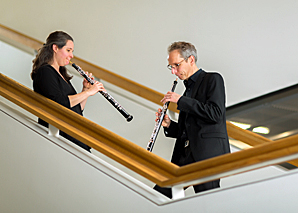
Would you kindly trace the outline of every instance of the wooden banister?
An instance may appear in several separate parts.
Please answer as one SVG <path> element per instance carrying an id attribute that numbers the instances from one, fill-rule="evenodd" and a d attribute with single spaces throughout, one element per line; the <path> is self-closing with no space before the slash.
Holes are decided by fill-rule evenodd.
<path id="1" fill-rule="evenodd" d="M 108 130 L 53 101 L 42 96 L 28 88 L 18 83 L 4 75 L 0 73 L 0 95 L 54 126 L 109 157 L 126 166 L 132 170 L 142 175 L 152 181 L 159 183 L 173 177 L 172 172 L 179 167 L 167 161 L 137 145 Z"/>
<path id="2" fill-rule="evenodd" d="M 259 145 L 250 149 L 245 150 L 229 154 L 227 154 L 209 159 L 184 166 L 177 170 L 177 176 L 162 183 L 165 185 L 172 185 L 202 178 L 239 169 L 262 163 L 268 161 L 286 156 L 289 156 L 298 153 L 298 134 L 285 139 L 281 139 L 277 141 L 270 143 Z"/>
<path id="3" fill-rule="evenodd" d="M 78 57 L 75 57 L 71 60 L 78 65 L 84 70 L 89 70 L 87 71 L 92 72 L 95 77 L 102 79 L 118 87 L 128 91 L 132 93 L 148 100 L 154 103 L 160 105 L 164 105 L 159 101 L 163 98 L 164 94 L 161 93 L 149 88 L 142 85 L 138 83 L 107 70 L 94 64 L 92 64 Z M 32 49 L 37 50 L 42 46 L 43 42 L 37 40 L 7 27 L 0 24 L 0 36 L 13 41 L 12 43 L 17 42 L 28 47 Z M 176 112 L 178 112 L 176 104 L 172 103 L 169 106 L 169 110 Z"/>
<path id="4" fill-rule="evenodd" d="M 175 165 L 123 138 L 50 100 L 36 93 L 2 74 L 0 74 L 0 95 L 61 130 L 67 133 L 139 174 L 161 186 L 170 186 L 187 182 L 212 175 L 221 174 L 237 169 L 288 156 L 298 153 L 298 136 L 294 136 L 276 141 L 272 141 L 256 134 L 239 128 L 228 122 L 227 126 L 229 137 L 245 142 L 256 147 L 234 153 L 228 154 L 181 167 Z M 94 65 L 82 59 L 75 58 L 72 60 L 84 69 L 92 72 L 97 77 L 114 84 L 119 87 L 138 95 L 155 103 L 161 105 L 160 100 L 164 95 L 130 80 L 110 72 L 100 67 Z M 37 50 L 43 43 L 38 41 L 2 25 L 0 25 L 0 35 L 16 41 L 33 49 Z M 178 113 L 175 106 L 171 104 L 169 109 Z M 294 165 L 298 165 L 295 161 L 289 161 Z M 91 124 L 94 128 L 90 129 Z"/>
<path id="5" fill-rule="evenodd" d="M 34 50 L 38 50 L 42 45 L 43 44 L 42 42 L 35 39 L 19 32 L 9 28 L 5 26 L 0 24 L 0 37 L 6 41 L 11 41 L 14 45 L 15 43 L 16 42 L 23 45 L 28 47 Z"/>
<path id="6" fill-rule="evenodd" d="M 230 137 L 236 140 L 239 140 L 252 146 L 253 146 L 259 145 L 264 143 L 273 142 L 269 139 L 264 137 L 247 130 L 241 129 L 241 128 L 236 126 L 229 122 L 227 122 L 227 129 L 229 137 Z"/>
<path id="7" fill-rule="evenodd" d="M 269 139 L 257 134 L 247 130 L 241 129 L 241 128 L 236 126 L 229 122 L 227 122 L 227 129 L 229 137 L 243 142 L 249 145 L 253 146 L 257 146 L 263 144 L 269 143 L 273 143 L 273 141 Z M 287 163 L 289 163 L 297 167 L 298 167 L 298 160 L 292 160 Z M 291 136 L 289 139 L 292 138 Z"/>
<path id="8" fill-rule="evenodd" d="M 249 149 L 216 157 L 188 165 L 181 167 L 175 165 L 167 161 L 137 145 L 117 135 L 93 122 L 50 100 L 36 93 L 30 89 L 18 83 L 2 74 L 0 74 L 0 95 L 63 131 L 111 158 L 132 170 L 146 178 L 161 186 L 172 186 L 177 184 L 181 184 L 201 178 L 218 174 L 222 174 L 237 169 L 244 168 L 274 159 L 278 159 L 298 153 L 298 136 L 294 136 L 276 141 L 261 144 Z"/>

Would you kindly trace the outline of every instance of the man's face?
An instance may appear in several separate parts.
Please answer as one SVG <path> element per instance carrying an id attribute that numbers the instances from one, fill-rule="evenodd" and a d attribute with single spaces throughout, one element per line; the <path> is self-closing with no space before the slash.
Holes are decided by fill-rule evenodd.
<path id="1" fill-rule="evenodd" d="M 168 60 L 168 64 L 172 66 L 172 70 L 171 68 L 172 74 L 174 74 L 181 80 L 185 80 L 189 78 L 191 74 L 191 66 L 188 59 L 187 62 L 180 54 L 178 50 L 174 50 L 169 53 Z"/>

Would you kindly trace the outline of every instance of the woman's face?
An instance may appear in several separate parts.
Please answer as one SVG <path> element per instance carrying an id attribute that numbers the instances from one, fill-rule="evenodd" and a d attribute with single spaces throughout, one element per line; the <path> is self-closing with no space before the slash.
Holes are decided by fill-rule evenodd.
<path id="1" fill-rule="evenodd" d="M 63 46 L 60 50 L 57 45 L 53 45 L 54 55 L 55 60 L 59 66 L 65 66 L 69 64 L 69 62 L 73 57 L 74 45 L 73 41 L 69 40 L 68 40 L 65 46 Z"/>

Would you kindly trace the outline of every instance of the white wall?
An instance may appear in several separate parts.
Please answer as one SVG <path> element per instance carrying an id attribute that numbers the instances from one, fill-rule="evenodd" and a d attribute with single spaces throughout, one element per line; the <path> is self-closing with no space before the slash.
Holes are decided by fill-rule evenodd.
<path id="1" fill-rule="evenodd" d="M 2 0 L 0 10 L 0 23 L 22 32 L 39 40 L 44 41 L 49 33 L 55 30 L 63 30 L 71 34 L 75 40 L 75 55 L 163 93 L 169 90 L 174 78 L 166 68 L 167 62 L 167 46 L 174 41 L 181 40 L 190 41 L 196 45 L 199 55 L 199 66 L 209 71 L 217 71 L 223 74 L 226 83 L 227 97 L 227 106 L 235 104 L 297 83 L 298 75 L 296 71 L 298 50 L 297 38 L 298 32 L 296 25 L 298 21 L 298 0 L 261 0 L 239 1 L 232 0 L 218 1 L 188 0 L 161 1 L 129 0 L 125 1 L 115 0 L 106 1 L 102 0 L 43 1 L 33 0 L 26 1 L 10 0 Z M 182 92 L 184 87 L 179 82 L 177 91 Z"/>
<path id="2" fill-rule="evenodd" d="M 0 23 L 42 41 L 54 30 L 63 30 L 71 34 L 75 40 L 75 55 L 163 93 L 169 90 L 174 78 L 166 68 L 167 47 L 172 41 L 183 40 L 190 41 L 196 45 L 199 55 L 199 66 L 209 71 L 218 71 L 223 74 L 226 83 L 227 95 L 227 106 L 288 86 L 296 84 L 298 78 L 296 70 L 298 63 L 296 58 L 298 49 L 296 40 L 298 32 L 296 25 L 298 21 L 298 2 L 294 0 L 276 1 L 263 0 L 239 1 L 195 1 L 191 0 L 177 1 L 131 1 L 106 1 L 100 0 L 74 1 L 42 1 L 32 0 L 26 1 L 2 0 L 0 4 Z M 131 103 L 120 96 L 112 94 L 135 118 L 131 124 L 127 124 L 109 105 L 103 98 L 91 98 L 87 106 L 95 109 L 86 109 L 85 116 L 123 136 L 145 148 L 153 128 L 154 120 L 153 110 L 141 108 L 136 104 Z M 2 52 L 1 57 L 0 71 L 16 78 L 22 78 L 22 83 L 30 88 L 31 82 L 29 76 L 32 56 L 28 54 L 18 56 L 17 60 L 6 52 Z M 153 151 L 169 161 L 172 141 L 163 141 L 161 133 Z M 10 73 L 12 69 L 6 69 L 8 61 L 10 65 L 23 69 L 14 69 L 15 73 Z M 177 91 L 182 92 L 184 87 L 180 81 Z M 77 90 L 81 79 L 74 79 Z M 0 52 L 5 48 L 0 42 Z M 266 197 L 266 191 L 259 188 L 258 196 L 260 189 Z M 282 186 L 281 190 L 286 190 L 291 188 Z M 245 200 L 240 200 L 239 203 L 245 204 Z M 229 191 L 225 191 L 229 200 Z M 259 201 L 250 197 L 250 201 Z M 242 194 L 235 196 L 240 199 Z M 261 202 L 255 208 L 262 206 Z M 131 138 L 135 134 L 139 136 Z"/>
<path id="3" fill-rule="evenodd" d="M 163 93 L 169 91 L 174 78 L 167 69 L 167 47 L 172 41 L 183 40 L 190 41 L 197 46 L 199 57 L 198 65 L 209 71 L 216 70 L 223 74 L 226 83 L 227 101 L 227 106 L 235 104 L 297 83 L 298 75 L 296 71 L 298 50 L 296 40 L 298 32 L 296 25 L 298 21 L 298 1 L 293 0 L 277 1 L 262 0 L 240 1 L 194 1 L 190 0 L 178 1 L 132 1 L 75 0 L 71 1 L 42 1 L 32 0 L 28 1 L 2 0 L 0 8 L 0 23 L 42 41 L 54 30 L 63 30 L 71 34 L 75 40 L 75 55 Z M 131 123 L 127 123 L 123 117 L 103 98 L 98 96 L 90 98 L 83 115 L 93 121 L 145 148 L 152 133 L 157 106 L 135 96 L 127 94 L 150 108 L 146 108 L 123 97 L 110 91 L 111 87 L 107 87 L 113 96 L 134 118 Z M 0 42 L 0 71 L 31 88 L 32 83 L 30 78 L 32 55 L 18 52 L 10 54 L 14 49 Z M 174 140 L 164 138 L 162 132 L 158 137 L 153 152 L 166 159 L 170 160 Z M 75 76 L 73 82 L 78 92 L 81 88 L 81 77 Z M 179 81 L 176 91 L 182 93 L 184 85 Z"/>

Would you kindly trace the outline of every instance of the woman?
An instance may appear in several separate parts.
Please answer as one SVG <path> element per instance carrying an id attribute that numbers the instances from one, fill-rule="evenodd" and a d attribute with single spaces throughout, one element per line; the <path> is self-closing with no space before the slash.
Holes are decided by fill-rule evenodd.
<path id="1" fill-rule="evenodd" d="M 93 95 L 100 91 L 105 91 L 104 85 L 96 80 L 92 86 L 85 78 L 83 82 L 83 88 L 81 93 L 77 93 L 73 87 L 70 81 L 72 77 L 67 73 L 67 69 L 65 67 L 73 57 L 74 45 L 72 37 L 66 33 L 61 31 L 55 31 L 49 35 L 45 43 L 41 49 L 40 48 L 37 55 L 33 62 L 33 67 L 31 75 L 33 82 L 33 87 L 34 91 L 64 106 L 81 115 L 86 103 L 88 97 Z M 90 152 L 91 147 L 90 147 L 67 134 L 61 131 L 60 130 L 60 135 L 66 138 Z M 48 123 L 39 118 L 37 122 L 48 128 Z M 91 74 L 88 76 L 93 79 Z"/>

